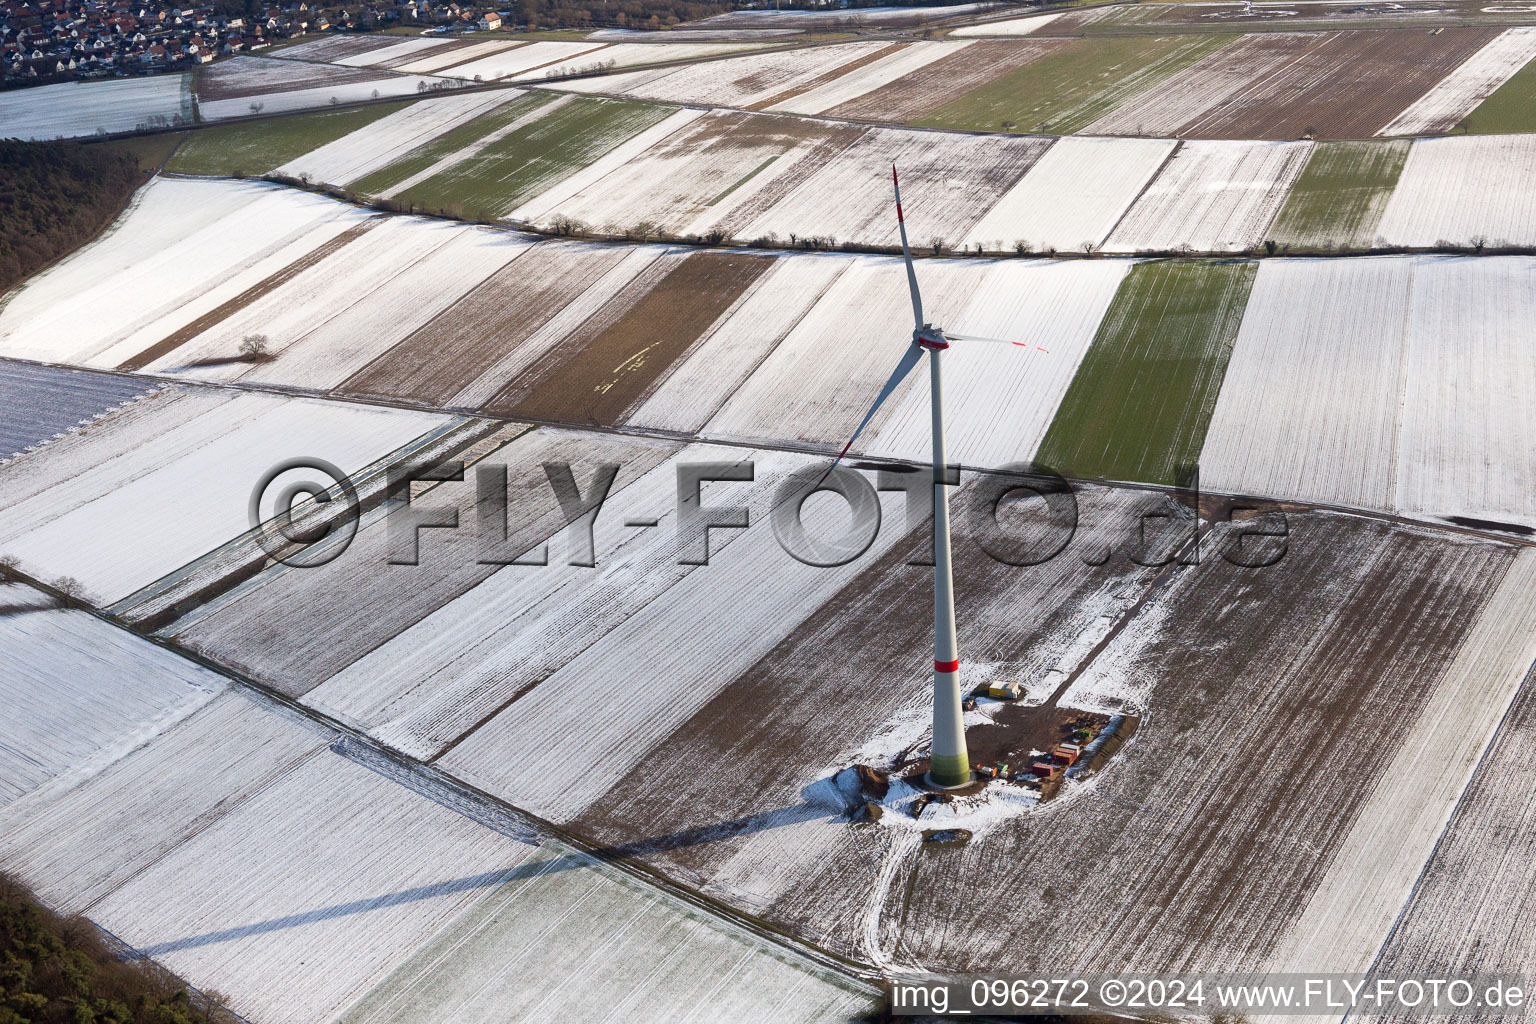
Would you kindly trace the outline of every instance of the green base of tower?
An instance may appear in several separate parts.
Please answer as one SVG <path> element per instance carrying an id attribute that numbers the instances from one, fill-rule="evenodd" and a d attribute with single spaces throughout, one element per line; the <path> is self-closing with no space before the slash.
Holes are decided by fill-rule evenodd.
<path id="1" fill-rule="evenodd" d="M 967 755 L 937 755 L 932 758 L 927 776 L 930 784 L 939 787 L 956 787 L 966 785 L 972 781 L 972 775 Z"/>

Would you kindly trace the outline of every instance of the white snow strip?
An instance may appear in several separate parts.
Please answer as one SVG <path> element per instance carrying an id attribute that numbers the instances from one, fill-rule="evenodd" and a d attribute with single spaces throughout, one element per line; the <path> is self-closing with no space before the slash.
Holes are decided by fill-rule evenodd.
<path id="1" fill-rule="evenodd" d="M 1215 491 L 1276 496 L 1385 511 L 1395 508 L 1400 417 L 1405 369 L 1405 332 L 1415 267 L 1413 260 L 1388 257 L 1350 260 L 1273 260 L 1260 264 L 1200 458 L 1201 484 Z"/>
<path id="2" fill-rule="evenodd" d="M 961 38 L 999 36 L 1022 36 L 1031 35 L 1058 18 L 1065 12 L 1052 13 L 966 26 L 953 30 L 950 34 L 951 38 Z"/>
<path id="3" fill-rule="evenodd" d="M 1279 973 L 1368 971 L 1411 893 L 1479 759 L 1536 657 L 1536 552 L 1524 548 L 1485 607 L 1409 732 L 1361 807 L 1347 837 L 1266 969 Z"/>
<path id="4" fill-rule="evenodd" d="M 426 144 L 440 135 L 523 94 L 521 90 L 508 89 L 472 92 L 423 100 L 372 122 L 277 168 L 276 173 L 336 184 L 344 184 L 362 177 L 391 163 L 410 151 Z"/>
<path id="5" fill-rule="evenodd" d="M 964 464 L 994 468 L 1032 458 L 1097 331 L 1099 323 L 1132 263 L 1125 261 L 1012 261 L 992 264 L 963 311 L 945 324 L 956 332 L 1013 341 L 1011 345 L 956 341 L 944 357 L 946 437 L 950 459 Z M 876 438 L 867 444 L 866 453 L 922 462 L 932 461 L 929 388 L 925 379 L 909 389 Z"/>
<path id="6" fill-rule="evenodd" d="M 1378 132 L 1378 136 L 1397 136 L 1448 132 L 1532 59 L 1536 54 L 1536 27 L 1517 27 L 1506 30 L 1465 61 Z"/>
<path id="7" fill-rule="evenodd" d="M 1429 247 L 1445 242 L 1464 245 L 1479 239 L 1491 245 L 1536 245 L 1536 135 L 1488 135 L 1419 139 L 1412 142 L 1404 169 L 1384 212 L 1378 234 L 1384 244 Z"/>
<path id="8" fill-rule="evenodd" d="M 1034 249 L 1082 250 L 1089 245 L 1097 249 L 1178 144 L 1172 140 L 1065 137 L 1059 139 L 965 236 L 962 245 L 981 244 L 990 250 L 1005 251 L 1023 240 Z"/>
<path id="9" fill-rule="evenodd" d="M 704 109 L 688 108 L 679 110 L 665 119 L 623 142 L 593 162 L 511 212 L 508 219 L 516 221 L 537 222 L 555 208 L 641 155 L 651 146 L 706 114 Z"/>
<path id="10" fill-rule="evenodd" d="M 1187 247 L 1195 252 L 1239 251 L 1258 244 L 1306 162 L 1311 142 L 1194 141 L 1184 143 L 1106 241 L 1105 249 L 1118 252 L 1163 251 Z"/>
<path id="11" fill-rule="evenodd" d="M 803 114 L 817 114 L 864 95 L 963 49 L 972 44 L 935 41 L 915 43 L 821 85 L 768 108 L 770 111 Z"/>

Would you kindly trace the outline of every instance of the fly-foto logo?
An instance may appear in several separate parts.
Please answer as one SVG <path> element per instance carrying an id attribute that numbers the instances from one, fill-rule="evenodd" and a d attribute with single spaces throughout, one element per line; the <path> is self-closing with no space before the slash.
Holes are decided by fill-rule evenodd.
<path id="1" fill-rule="evenodd" d="M 1020 463 L 989 472 L 900 465 L 825 468 L 820 462 L 760 475 L 754 460 L 676 462 L 671 507 L 637 508 L 634 492 L 618 500 L 633 480 L 617 487 L 623 467 L 616 462 L 577 467 L 568 462 L 541 462 L 542 482 L 525 472 L 513 485 L 508 465 L 484 461 L 468 469 L 462 461 L 401 463 L 375 479 L 355 481 L 324 459 L 296 458 L 279 463 L 261 477 L 250 495 L 249 514 L 254 539 L 272 559 L 297 569 L 321 566 L 344 554 L 363 528 L 382 528 L 389 564 L 420 565 L 429 538 L 463 534 L 469 544 L 453 548 L 483 565 L 548 565 L 551 539 L 561 538 L 565 564 L 596 569 L 600 563 L 599 520 L 607 537 L 616 518 L 627 532 L 669 528 L 678 565 L 708 565 L 721 537 L 752 528 L 765 515 L 778 547 L 792 559 L 814 567 L 843 566 L 868 554 L 887 525 L 880 492 L 897 492 L 902 533 L 920 531 L 907 564 L 933 564 L 933 515 L 939 486 L 954 492 L 957 535 L 996 562 L 1024 568 L 1072 554 L 1088 565 L 1101 565 L 1118 555 L 1142 566 L 1193 565 L 1213 555 L 1235 566 L 1254 569 L 1275 565 L 1288 551 L 1289 529 L 1283 512 L 1227 503 L 1205 510 L 1194 466 L 1180 472 L 1181 488 L 1136 492 L 1142 500 L 1091 510 L 1100 520 L 1088 525 L 1076 485 L 1046 467 Z"/>

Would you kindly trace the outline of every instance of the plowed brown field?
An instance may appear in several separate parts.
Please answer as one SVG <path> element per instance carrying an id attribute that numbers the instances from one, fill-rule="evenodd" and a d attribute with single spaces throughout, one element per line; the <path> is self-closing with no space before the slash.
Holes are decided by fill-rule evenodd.
<path id="1" fill-rule="evenodd" d="M 535 246 L 496 273 L 466 296 L 344 382 L 338 390 L 355 394 L 405 397 L 433 405 L 445 404 L 622 260 L 626 251 L 616 246 L 603 247 L 579 244 L 545 244 Z"/>
<path id="2" fill-rule="evenodd" d="M 1450 72 L 1498 34 L 1494 29 L 1448 28 L 1436 36 L 1426 32 L 1390 31 L 1345 31 L 1304 52 L 1296 60 L 1241 89 L 1219 107 L 1194 119 L 1177 132 L 1182 137 L 1233 139 L 1288 139 L 1310 134 L 1325 139 L 1367 138 L 1373 135 Z"/>
<path id="3" fill-rule="evenodd" d="M 840 765 L 900 708 L 921 707 L 930 676 L 924 669 L 928 574 L 901 564 L 912 551 L 894 551 L 810 619 L 805 629 L 727 689 L 578 820 L 577 825 L 687 881 L 837 951 L 869 958 L 871 940 L 897 959 L 943 970 L 1245 970 L 1262 968 L 1320 878 L 1510 562 L 1512 549 L 1498 544 L 1469 544 L 1341 516 L 1292 514 L 1290 552 L 1277 566 L 1240 570 L 1208 552 L 1201 566 L 1166 570 L 1167 588 L 1148 590 L 1154 572 L 1115 557 L 1103 568 L 1084 565 L 1076 553 L 1031 570 L 960 557 L 960 635 L 966 655 L 1012 678 L 1037 679 L 1098 616 L 1118 617 L 1143 593 L 1153 599 L 1087 668 L 1125 685 L 1142 719 L 1137 733 L 1094 782 L 959 848 L 904 847 L 892 828 L 837 825 L 806 784 Z"/>
<path id="4" fill-rule="evenodd" d="M 614 301 L 627 307 L 616 317 L 604 309 L 486 404 L 487 411 L 512 417 L 615 425 L 664 373 L 774 262 L 773 258 L 736 252 L 722 253 L 700 252 L 680 260 L 638 298 L 622 297 Z"/>

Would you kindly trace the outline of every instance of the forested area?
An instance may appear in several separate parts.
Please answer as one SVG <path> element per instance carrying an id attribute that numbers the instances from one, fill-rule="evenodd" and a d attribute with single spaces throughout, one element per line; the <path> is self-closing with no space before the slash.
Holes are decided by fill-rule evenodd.
<path id="1" fill-rule="evenodd" d="M 116 218 L 145 175 L 134 150 L 110 143 L 0 141 L 0 216 L 0 293 L 93 238 Z"/>
<path id="2" fill-rule="evenodd" d="M 39 905 L 22 887 L 0 875 L 0 1024 L 206 1024 L 229 1017 L 214 1006 L 198 1006 L 177 978 L 152 963 L 116 958 L 93 926 L 83 920 L 61 918 Z"/>

